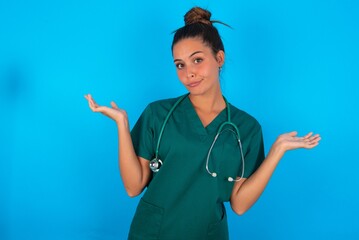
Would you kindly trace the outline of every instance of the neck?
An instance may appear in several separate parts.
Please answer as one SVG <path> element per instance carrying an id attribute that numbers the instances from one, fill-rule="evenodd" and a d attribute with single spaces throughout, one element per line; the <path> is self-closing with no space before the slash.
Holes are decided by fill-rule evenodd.
<path id="1" fill-rule="evenodd" d="M 223 98 L 222 94 L 220 90 L 213 94 L 195 95 L 190 94 L 189 97 L 195 109 L 199 110 L 200 111 L 209 113 L 222 111 L 226 106 L 226 104 Z"/>

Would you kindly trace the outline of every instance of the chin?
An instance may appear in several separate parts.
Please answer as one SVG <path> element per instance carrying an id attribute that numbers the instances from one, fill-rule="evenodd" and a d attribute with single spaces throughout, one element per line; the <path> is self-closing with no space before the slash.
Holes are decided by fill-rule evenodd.
<path id="1" fill-rule="evenodd" d="M 204 95 L 204 92 L 202 91 L 197 90 L 193 90 L 191 91 L 187 89 L 189 91 L 190 95 L 195 96 L 199 96 Z"/>

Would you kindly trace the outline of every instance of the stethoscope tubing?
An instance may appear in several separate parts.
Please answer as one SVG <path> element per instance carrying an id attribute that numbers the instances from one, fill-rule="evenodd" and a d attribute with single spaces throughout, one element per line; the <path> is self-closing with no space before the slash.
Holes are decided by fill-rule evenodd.
<path id="1" fill-rule="evenodd" d="M 160 159 L 158 158 L 159 152 L 159 148 L 162 137 L 165 127 L 166 126 L 169 119 L 172 114 L 172 113 L 178 105 L 183 99 L 189 95 L 190 94 L 185 94 L 177 100 L 177 101 L 170 110 L 167 115 L 162 125 L 159 136 L 157 143 L 155 154 L 155 159 Z"/>
<path id="2" fill-rule="evenodd" d="M 217 173 L 215 172 L 211 172 L 209 169 L 209 159 L 213 148 L 220 134 L 224 132 L 225 131 L 231 131 L 236 137 L 238 141 L 238 146 L 239 144 L 240 149 L 242 164 L 242 168 L 241 177 L 237 179 L 233 179 L 232 177 L 228 177 L 227 180 L 230 182 L 236 182 L 241 180 L 244 176 L 245 163 L 244 158 L 242 146 L 241 141 L 239 136 L 239 132 L 237 128 L 233 123 L 229 122 L 225 122 L 221 124 L 220 129 L 221 130 L 220 132 L 218 131 L 212 143 L 207 155 L 206 162 L 206 169 L 209 174 L 213 177 L 217 177 Z M 236 132 L 231 129 L 226 129 L 222 131 L 221 129 L 226 125 L 228 125 L 228 124 L 235 127 L 236 131 Z"/>
<path id="3" fill-rule="evenodd" d="M 241 140 L 240 139 L 240 134 L 238 128 L 231 120 L 230 107 L 225 97 L 223 97 L 226 103 L 227 113 L 227 121 L 222 123 L 220 126 L 208 152 L 206 160 L 206 169 L 209 174 L 213 177 L 217 177 L 217 173 L 209 171 L 209 161 L 210 155 L 215 144 L 220 134 L 225 131 L 231 131 L 237 138 L 240 149 L 242 164 L 242 170 L 241 177 L 237 179 L 233 179 L 232 177 L 228 177 L 228 182 L 236 182 L 241 180 L 244 176 L 245 163 L 244 158 Z M 150 161 L 150 167 L 153 172 L 158 172 L 160 167 L 163 162 L 159 158 L 159 150 L 160 144 L 164 130 L 170 117 L 175 109 L 183 99 L 187 97 L 190 94 L 188 93 L 179 98 L 172 107 L 168 113 L 162 125 L 158 139 L 155 154 L 155 158 Z M 232 126 L 235 130 L 230 129 L 226 129 L 222 130 L 226 125 Z"/>

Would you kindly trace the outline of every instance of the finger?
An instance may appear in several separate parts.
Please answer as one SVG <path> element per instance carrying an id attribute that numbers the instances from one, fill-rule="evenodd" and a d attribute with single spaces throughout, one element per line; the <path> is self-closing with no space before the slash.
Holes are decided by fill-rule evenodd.
<path id="1" fill-rule="evenodd" d="M 93 103 L 92 99 L 88 98 L 88 102 L 90 107 L 95 107 L 94 103 Z"/>
<path id="2" fill-rule="evenodd" d="M 90 99 L 89 102 L 88 101 L 90 109 L 95 112 L 98 106 L 94 105 L 92 101 Z"/>
<path id="3" fill-rule="evenodd" d="M 93 106 L 98 107 L 99 106 L 91 96 L 89 96 L 89 100 Z"/>
<path id="4" fill-rule="evenodd" d="M 318 142 L 322 139 L 321 138 L 320 136 L 318 136 L 314 137 L 312 140 L 311 138 L 311 142 Z"/>
<path id="5" fill-rule="evenodd" d="M 321 135 L 317 134 L 313 136 L 310 136 L 310 137 L 306 139 L 306 142 L 316 142 L 320 140 L 320 136 Z"/>
<path id="6" fill-rule="evenodd" d="M 317 139 L 318 137 L 319 139 L 319 134 L 316 134 L 316 135 L 309 137 L 308 140 L 313 141 Z"/>
<path id="7" fill-rule="evenodd" d="M 320 137 L 320 134 L 317 134 L 313 136 L 313 138 L 317 138 Z"/>
<path id="8" fill-rule="evenodd" d="M 113 100 L 111 103 L 112 108 L 119 110 L 119 108 L 115 102 Z"/>
<path id="9" fill-rule="evenodd" d="M 298 132 L 297 134 L 297 131 L 293 131 L 288 133 L 289 136 L 293 137 L 297 136 Z"/>
<path id="10" fill-rule="evenodd" d="M 93 104 L 93 100 L 88 96 L 90 95 L 85 95 L 85 97 L 87 100 L 90 108 L 93 110 L 94 107 L 96 107 L 94 103 Z"/>
<path id="11" fill-rule="evenodd" d="M 320 140 L 322 139 L 319 137 L 317 138 L 312 141 L 305 143 L 307 144 L 307 148 L 312 148 L 318 145 Z"/>
<path id="12" fill-rule="evenodd" d="M 91 98 L 92 100 L 92 96 L 89 94 L 84 95 L 84 97 L 88 100 L 89 102 Z"/>
<path id="13" fill-rule="evenodd" d="M 305 148 L 310 149 L 311 149 L 319 145 L 319 142 L 314 142 L 316 143 L 306 145 Z"/>
<path id="14" fill-rule="evenodd" d="M 95 110 L 99 108 L 100 107 L 102 106 L 99 106 L 96 102 L 91 99 L 90 101 L 89 99 L 89 102 L 91 109 Z"/>
<path id="15" fill-rule="evenodd" d="M 88 94 L 87 96 L 89 100 L 95 102 L 94 99 L 91 94 Z"/>
<path id="16" fill-rule="evenodd" d="M 92 98 L 90 94 L 88 94 L 84 95 L 84 96 L 89 102 Z"/>
<path id="17" fill-rule="evenodd" d="M 312 136 L 313 132 L 310 132 L 302 138 L 307 139 Z"/>

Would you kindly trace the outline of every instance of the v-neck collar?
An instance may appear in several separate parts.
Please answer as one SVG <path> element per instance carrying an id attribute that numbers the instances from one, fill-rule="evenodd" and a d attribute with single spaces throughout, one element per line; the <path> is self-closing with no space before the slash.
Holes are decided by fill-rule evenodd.
<path id="1" fill-rule="evenodd" d="M 186 114 L 188 115 L 191 122 L 192 126 L 193 127 L 197 129 L 199 134 L 202 135 L 207 135 L 211 134 L 216 131 L 217 131 L 221 123 L 227 120 L 227 108 L 229 105 L 220 112 L 206 127 L 202 124 L 202 122 L 197 113 L 189 97 L 188 96 L 184 99 L 184 103 Z"/>

